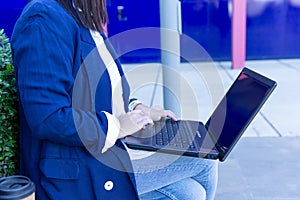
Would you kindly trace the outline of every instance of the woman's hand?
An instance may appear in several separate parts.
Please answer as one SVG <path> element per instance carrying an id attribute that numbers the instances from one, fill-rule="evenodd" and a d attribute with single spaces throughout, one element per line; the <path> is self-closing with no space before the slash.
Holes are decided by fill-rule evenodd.
<path id="1" fill-rule="evenodd" d="M 123 138 L 129 135 L 131 135 L 137 131 L 143 128 L 147 125 L 149 124 L 151 125 L 153 124 L 153 120 L 148 116 L 144 114 L 141 110 L 135 110 L 122 115 L 121 115 L 118 119 L 120 123 L 120 130 L 118 139 Z"/>
<path id="2" fill-rule="evenodd" d="M 154 121 L 158 121 L 162 118 L 166 117 L 170 117 L 172 119 L 176 121 L 178 120 L 176 116 L 173 112 L 169 110 L 165 110 L 161 109 L 151 108 L 142 104 L 140 104 L 136 106 L 134 110 L 138 110 L 142 111 L 144 115 L 148 116 L 150 118 Z"/>
<path id="3" fill-rule="evenodd" d="M 173 112 L 169 110 L 165 110 L 161 109 L 151 108 L 142 104 L 138 104 L 132 112 L 129 112 L 120 116 L 118 119 L 120 123 L 120 130 L 118 138 L 123 138 L 134 133 L 143 128 L 147 125 L 153 125 L 153 121 L 159 121 L 161 118 L 168 117 L 176 121 L 178 120 L 176 116 Z"/>

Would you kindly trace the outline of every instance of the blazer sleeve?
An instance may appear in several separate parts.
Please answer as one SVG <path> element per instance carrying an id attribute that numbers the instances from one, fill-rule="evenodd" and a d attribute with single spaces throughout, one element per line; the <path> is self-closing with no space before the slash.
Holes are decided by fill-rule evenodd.
<path id="1" fill-rule="evenodd" d="M 73 72 L 73 64 L 79 33 L 74 24 L 71 26 L 64 21 L 71 20 L 57 17 L 51 21 L 47 15 L 46 17 L 40 13 L 22 20 L 16 25 L 12 40 L 13 58 L 16 71 L 17 81 L 17 85 L 19 96 L 20 106 L 24 113 L 25 119 L 21 119 L 27 123 L 34 137 L 41 139 L 72 146 L 89 146 L 100 151 L 104 145 L 108 123 L 108 119 L 104 113 L 95 113 L 72 108 L 72 89 L 74 83 Z"/>

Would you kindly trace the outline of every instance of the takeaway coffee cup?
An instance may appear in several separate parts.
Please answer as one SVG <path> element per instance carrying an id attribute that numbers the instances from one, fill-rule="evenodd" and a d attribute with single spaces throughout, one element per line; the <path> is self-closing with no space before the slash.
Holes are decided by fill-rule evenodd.
<path id="1" fill-rule="evenodd" d="M 3 200 L 34 200 L 35 198 L 35 187 L 34 183 L 27 177 L 25 176 L 21 176 L 17 175 L 19 176 L 12 176 L 4 177 L 0 178 L 0 199 Z"/>

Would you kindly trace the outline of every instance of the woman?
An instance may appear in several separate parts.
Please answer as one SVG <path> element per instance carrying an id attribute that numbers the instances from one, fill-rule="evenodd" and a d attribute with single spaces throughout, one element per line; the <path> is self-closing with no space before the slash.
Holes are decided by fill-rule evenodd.
<path id="1" fill-rule="evenodd" d="M 154 169 L 144 168 L 156 162 L 152 157 L 131 162 L 128 152 L 120 139 L 131 134 L 156 120 L 168 116 L 176 120 L 176 116 L 170 111 L 152 109 L 142 104 L 136 99 L 129 100 L 129 88 L 120 64 L 116 58 L 112 63 L 114 53 L 103 32 L 103 24 L 107 23 L 105 0 L 31 0 L 24 9 L 16 24 L 11 41 L 19 95 L 20 109 L 20 137 L 21 173 L 29 177 L 35 182 L 37 199 L 148 199 L 156 198 L 165 199 L 199 199 L 203 198 L 212 199 L 215 191 L 216 181 L 216 163 L 199 159 L 181 158 L 168 167 Z M 164 171 L 176 167 L 176 176 L 172 176 Z M 172 156 L 160 155 L 160 159 L 169 160 Z M 158 181 L 151 187 L 153 179 Z"/>

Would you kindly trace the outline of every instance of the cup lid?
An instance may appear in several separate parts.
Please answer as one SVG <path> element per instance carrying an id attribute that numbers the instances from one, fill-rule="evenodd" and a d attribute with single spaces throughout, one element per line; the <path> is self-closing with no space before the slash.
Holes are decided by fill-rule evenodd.
<path id="1" fill-rule="evenodd" d="M 17 176 L 12 176 L 4 177 L 0 178 L 0 199 L 13 200 L 17 199 L 21 199 L 29 196 L 33 193 L 35 192 L 35 186 L 33 182 L 27 177 L 26 176 L 16 175 Z"/>

